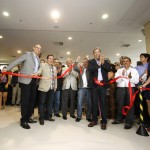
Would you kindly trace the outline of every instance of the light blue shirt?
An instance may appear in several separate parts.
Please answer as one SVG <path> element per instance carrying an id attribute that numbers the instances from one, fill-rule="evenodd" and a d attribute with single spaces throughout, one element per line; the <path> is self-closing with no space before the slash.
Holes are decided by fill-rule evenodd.
<path id="1" fill-rule="evenodd" d="M 35 63 L 34 73 L 36 73 L 38 70 L 39 64 L 38 63 L 38 59 L 34 52 L 33 51 Z"/>
<path id="2" fill-rule="evenodd" d="M 148 67 L 148 63 L 141 65 L 135 67 L 135 68 L 138 72 L 140 77 L 142 76 L 147 69 Z"/>

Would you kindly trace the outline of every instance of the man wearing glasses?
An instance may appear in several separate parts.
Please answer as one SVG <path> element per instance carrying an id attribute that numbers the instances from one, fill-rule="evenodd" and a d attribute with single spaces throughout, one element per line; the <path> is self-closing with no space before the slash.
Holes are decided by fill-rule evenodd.
<path id="1" fill-rule="evenodd" d="M 27 124 L 30 123 L 36 123 L 31 117 L 33 113 L 34 109 L 35 97 L 36 93 L 37 79 L 33 78 L 27 78 L 19 77 L 18 80 L 20 84 L 21 90 L 21 116 L 22 116 L 20 120 L 20 125 L 25 129 L 30 129 L 30 126 Z M 26 75 L 31 75 L 35 74 L 38 70 L 40 62 L 39 57 L 39 56 L 41 52 L 41 46 L 38 44 L 37 44 L 33 46 L 33 52 L 27 52 L 23 55 L 14 61 L 10 64 L 8 65 L 7 70 L 11 70 L 14 67 L 20 64 L 22 64 L 21 66 L 20 73 Z"/>

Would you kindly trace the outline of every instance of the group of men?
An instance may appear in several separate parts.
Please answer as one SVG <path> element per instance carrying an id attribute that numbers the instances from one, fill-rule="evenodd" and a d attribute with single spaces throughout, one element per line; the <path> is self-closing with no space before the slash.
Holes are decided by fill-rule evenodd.
<path id="1" fill-rule="evenodd" d="M 96 78 L 99 82 L 108 83 L 109 79 L 109 74 L 112 70 L 109 62 L 105 60 L 101 52 L 100 48 L 94 48 L 93 53 L 94 58 L 90 60 L 86 58 L 83 59 L 83 65 L 78 66 L 79 56 L 74 64 L 71 59 L 67 59 L 66 62 L 67 68 L 66 66 L 63 70 L 57 66 L 57 58 L 56 60 L 56 64 L 54 67 L 54 55 L 47 55 L 47 62 L 40 65 L 40 61 L 39 56 L 41 52 L 41 47 L 38 43 L 37 45 L 33 46 L 33 52 L 28 52 L 23 55 L 8 65 L 7 70 L 10 70 L 18 64 L 22 64 L 20 71 L 21 74 L 36 76 L 41 76 L 38 89 L 39 91 L 39 121 L 41 125 L 44 125 L 44 120 L 55 121 L 52 117 L 53 110 L 55 116 L 60 117 L 59 113 L 60 95 L 60 91 L 62 91 L 62 118 L 67 121 L 67 116 L 68 102 L 70 99 L 70 117 L 75 118 L 78 123 L 82 118 L 82 107 L 83 99 L 86 99 L 87 106 L 86 119 L 90 122 L 87 127 L 94 127 L 98 122 L 98 112 L 100 112 L 102 120 L 100 125 L 102 130 L 107 130 L 107 109 L 106 92 L 108 84 L 102 86 L 96 83 L 95 80 Z M 128 105 L 130 101 L 128 87 L 128 83 L 130 80 L 132 89 L 134 89 L 135 85 L 139 82 L 139 77 L 138 73 L 135 68 L 130 67 L 131 59 L 126 56 L 123 60 L 123 68 L 119 69 L 116 74 L 116 77 L 120 76 L 124 76 L 127 78 L 121 78 L 117 80 L 117 88 L 118 110 L 117 119 L 113 124 L 119 124 L 122 120 L 122 115 L 121 111 L 124 104 L 126 99 L 127 100 L 126 104 Z M 31 119 L 34 109 L 35 98 L 37 85 L 37 78 L 26 78 L 18 77 L 21 89 L 21 114 L 20 125 L 25 129 L 30 129 L 29 123 L 36 123 L 36 120 Z M 131 109 L 126 118 L 125 129 L 129 129 L 132 127 L 133 117 L 133 110 Z M 75 102 L 77 89 L 78 89 L 77 110 L 77 116 L 75 116 Z M 56 104 L 53 109 L 54 98 L 57 98 Z M 77 85 L 77 77 L 79 82 Z"/>

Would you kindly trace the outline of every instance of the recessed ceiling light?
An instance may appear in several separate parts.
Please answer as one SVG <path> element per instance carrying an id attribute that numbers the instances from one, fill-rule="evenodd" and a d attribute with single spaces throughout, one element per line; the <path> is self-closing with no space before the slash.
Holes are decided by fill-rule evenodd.
<path id="1" fill-rule="evenodd" d="M 2 37 L 4 36 L 0 35 L 0 39 L 4 38 Z"/>
<path id="2" fill-rule="evenodd" d="M 108 18 L 108 14 L 103 14 L 102 17 L 102 19 L 107 19 Z"/>
<path id="3" fill-rule="evenodd" d="M 5 11 L 3 13 L 4 16 L 8 17 L 9 15 L 9 13 Z"/>
<path id="4" fill-rule="evenodd" d="M 72 37 L 68 37 L 68 40 L 72 40 Z"/>
<path id="5" fill-rule="evenodd" d="M 54 20 L 55 23 L 58 23 L 58 20 Z"/>
<path id="6" fill-rule="evenodd" d="M 71 53 L 69 51 L 65 54 L 70 55 Z"/>
<path id="7" fill-rule="evenodd" d="M 120 56 L 120 53 L 116 53 L 116 56 Z"/>
<path id="8" fill-rule="evenodd" d="M 60 13 L 56 10 L 55 10 L 51 12 L 51 17 L 56 20 L 60 17 Z"/>
<path id="9" fill-rule="evenodd" d="M 20 54 L 21 52 L 21 50 L 19 50 L 16 52 Z"/>
<path id="10" fill-rule="evenodd" d="M 138 40 L 138 42 L 142 42 L 142 40 Z"/>

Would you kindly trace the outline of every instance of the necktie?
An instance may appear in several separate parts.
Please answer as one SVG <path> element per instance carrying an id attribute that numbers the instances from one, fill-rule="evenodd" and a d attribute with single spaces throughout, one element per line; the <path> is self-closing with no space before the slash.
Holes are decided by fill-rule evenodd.
<path id="1" fill-rule="evenodd" d="M 54 89 L 54 70 L 52 65 L 51 67 L 51 78 L 52 76 L 51 82 L 52 80 L 51 85 L 51 89 Z"/>

